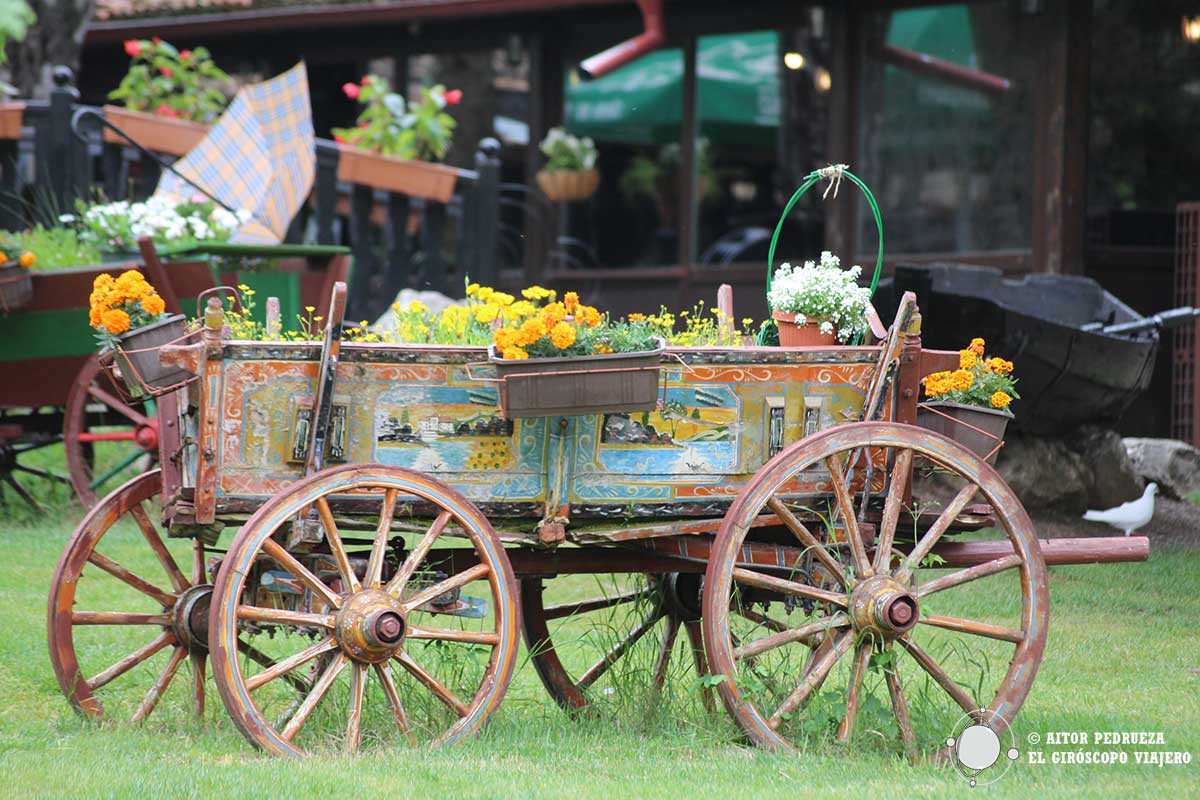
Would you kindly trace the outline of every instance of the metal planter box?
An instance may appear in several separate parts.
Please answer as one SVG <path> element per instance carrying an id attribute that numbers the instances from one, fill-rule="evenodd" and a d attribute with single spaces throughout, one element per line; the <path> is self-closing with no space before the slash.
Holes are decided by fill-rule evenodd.
<path id="1" fill-rule="evenodd" d="M 489 350 L 489 362 L 494 366 L 500 386 L 499 401 L 503 417 L 511 419 L 556 416 L 584 416 L 608 413 L 655 410 L 658 404 L 661 359 L 666 343 L 660 340 L 655 350 L 631 353 L 507 360 L 500 358 L 493 345 Z"/>
<path id="2" fill-rule="evenodd" d="M 998 452 L 1003 443 L 1003 438 L 1008 423 L 1014 415 L 1006 409 L 992 409 L 950 402 L 927 402 L 919 405 L 917 422 L 919 426 L 943 435 L 961 444 L 990 464 L 994 464 Z"/>
<path id="3" fill-rule="evenodd" d="M 186 318 L 182 315 L 171 315 L 160 321 L 128 332 L 120 337 L 121 343 L 116 352 L 116 362 L 120 369 L 128 389 L 136 395 L 145 394 L 154 395 L 177 388 L 194 378 L 190 373 L 177 367 L 164 365 L 159 362 L 159 351 L 162 346 L 180 342 L 185 334 Z"/>

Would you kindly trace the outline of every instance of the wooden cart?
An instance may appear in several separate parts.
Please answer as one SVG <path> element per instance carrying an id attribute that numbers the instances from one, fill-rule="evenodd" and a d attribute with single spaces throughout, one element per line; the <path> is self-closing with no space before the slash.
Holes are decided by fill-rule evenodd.
<path id="1" fill-rule="evenodd" d="M 958 355 L 921 350 L 915 300 L 909 295 L 879 343 L 862 347 L 676 349 L 662 363 L 664 402 L 657 412 L 505 420 L 497 410 L 497 387 L 481 370 L 482 348 L 342 344 L 335 324 L 321 343 L 222 342 L 217 312 L 197 344 L 167 348 L 161 358 L 192 370 L 198 380 L 158 405 L 162 471 L 147 472 L 106 497 L 76 529 L 56 572 L 49 605 L 49 652 L 64 693 L 86 715 L 123 714 L 141 720 L 164 704 L 204 708 L 208 668 L 232 719 L 253 745 L 280 756 L 393 743 L 450 743 L 480 728 L 503 699 L 518 660 L 519 632 L 545 688 L 566 709 L 637 703 L 682 683 L 711 706 L 715 692 L 748 738 L 767 747 L 790 748 L 825 737 L 846 741 L 870 730 L 898 749 L 936 750 L 963 719 L 1005 732 L 1027 696 L 1041 660 L 1049 621 L 1046 564 L 1144 560 L 1145 538 L 1040 541 L 1016 496 L 992 468 L 952 441 L 914 426 L 920 378 Z M 330 315 L 339 321 L 345 289 L 339 286 Z"/>
<path id="2" fill-rule="evenodd" d="M 325 308 L 334 282 L 347 279 L 349 259 L 343 247 L 309 247 L 247 248 L 239 245 L 215 244 L 159 253 L 148 240 L 142 244 L 142 261 L 127 261 L 33 273 L 34 292 L 31 305 L 0 317 L 0 360 L 8 377 L 0 388 L 0 482 L 25 502 L 36 507 L 35 494 L 22 482 L 29 478 L 69 484 L 86 507 L 129 477 L 129 468 L 140 460 L 151 461 L 158 453 L 158 424 L 152 402 L 130 400 L 100 367 L 94 332 L 87 324 L 87 300 L 96 276 L 136 268 L 144 270 L 173 312 L 179 313 L 203 291 L 217 285 L 250 284 L 262 292 L 279 294 L 294 314 L 307 305 Z M 274 268 L 253 272 L 223 271 L 216 256 L 281 258 Z M 65 474 L 30 458 L 35 451 L 64 442 Z M 99 441 L 116 450 L 97 471 L 93 454 Z"/>

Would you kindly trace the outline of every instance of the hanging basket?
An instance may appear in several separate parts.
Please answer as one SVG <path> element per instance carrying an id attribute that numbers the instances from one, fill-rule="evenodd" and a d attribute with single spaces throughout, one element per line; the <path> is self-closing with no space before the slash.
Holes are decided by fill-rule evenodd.
<path id="1" fill-rule="evenodd" d="M 191 373 L 176 366 L 162 365 L 159 361 L 159 352 L 164 345 L 180 342 L 189 335 L 185 331 L 186 319 L 182 314 L 176 314 L 154 323 L 130 331 L 118 337 L 120 342 L 113 354 L 113 361 L 130 393 L 135 396 L 150 395 L 156 396 L 180 388 L 197 377 Z"/>
<path id="2" fill-rule="evenodd" d="M 918 407 L 917 425 L 952 439 L 973 452 L 989 464 L 994 464 L 997 454 L 1002 446 L 1007 425 L 1014 415 L 1008 409 L 994 409 L 943 401 L 921 403 Z"/>
<path id="3" fill-rule="evenodd" d="M 21 309 L 29 305 L 33 298 L 33 281 L 31 272 L 27 269 L 21 267 L 15 262 L 10 262 L 0 267 L 0 312 L 7 314 Z"/>
<path id="4" fill-rule="evenodd" d="M 658 404 L 661 358 L 667 345 L 660 338 L 655 350 L 627 353 L 509 360 L 501 358 L 493 345 L 489 349 L 489 362 L 495 369 L 499 386 L 499 403 L 503 417 L 510 419 L 555 416 L 583 416 L 607 413 L 655 410 Z"/>
<path id="5" fill-rule="evenodd" d="M 586 170 L 558 170 L 552 171 L 542 170 L 537 173 L 536 180 L 543 193 L 554 203 L 583 201 L 591 197 L 599 187 L 600 175 L 596 169 Z"/>

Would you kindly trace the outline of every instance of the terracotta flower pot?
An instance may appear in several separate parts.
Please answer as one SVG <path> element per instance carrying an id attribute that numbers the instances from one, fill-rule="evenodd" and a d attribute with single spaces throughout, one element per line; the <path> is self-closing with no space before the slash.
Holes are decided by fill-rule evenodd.
<path id="1" fill-rule="evenodd" d="M 591 197 L 599 187 L 600 175 L 596 169 L 587 170 L 559 170 L 553 171 L 541 170 L 536 174 L 537 183 L 545 195 L 553 202 L 573 202 L 585 200 Z"/>
<path id="2" fill-rule="evenodd" d="M 0 313 L 9 313 L 23 308 L 29 305 L 33 298 L 33 285 L 32 276 L 29 270 L 21 267 L 15 261 L 0 266 Z"/>
<path id="3" fill-rule="evenodd" d="M 179 386 L 193 377 L 192 373 L 174 366 L 164 366 L 159 361 L 159 351 L 162 346 L 178 340 L 184 336 L 186 319 L 182 314 L 169 316 L 158 322 L 129 331 L 119 337 L 120 344 L 115 354 L 115 360 L 130 391 L 136 394 L 145 393 L 154 394 L 160 390 L 170 389 Z"/>
<path id="4" fill-rule="evenodd" d="M 917 425 L 950 438 L 973 452 L 990 464 L 994 464 L 1008 423 L 1014 416 L 1008 409 L 997 409 L 942 401 L 922 402 L 918 410 Z"/>
<path id="5" fill-rule="evenodd" d="M 776 321 L 779 333 L 780 346 L 787 347 L 829 347 L 840 345 L 835 332 L 826 334 L 821 332 L 819 320 L 801 315 L 778 311 L 772 311 L 772 317 Z M 798 320 L 804 320 L 804 324 L 800 324 Z"/>

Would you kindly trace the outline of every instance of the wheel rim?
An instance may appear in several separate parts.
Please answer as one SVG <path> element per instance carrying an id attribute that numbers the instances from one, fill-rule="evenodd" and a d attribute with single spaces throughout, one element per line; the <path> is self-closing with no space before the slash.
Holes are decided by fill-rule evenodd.
<path id="1" fill-rule="evenodd" d="M 230 716 L 253 744 L 275 755 L 299 756 L 336 746 L 352 753 L 368 742 L 393 740 L 449 744 L 480 728 L 502 700 L 516 662 L 518 613 L 514 579 L 498 539 L 481 511 L 455 491 L 409 470 L 376 465 L 332 468 L 297 483 L 265 504 L 243 527 L 226 556 L 216 584 L 210 644 L 217 686 Z M 309 509 L 329 553 L 293 553 L 271 537 L 293 529 L 293 519 L 308 520 Z M 250 637 L 276 664 L 267 668 L 233 656 L 238 635 L 256 629 L 261 633 Z M 347 533 L 357 517 L 339 519 L 339 503 L 369 504 L 371 535 L 364 540 Z M 274 688 L 279 678 L 306 673 L 310 688 L 299 703 L 283 704 Z M 488 612 L 481 618 L 455 616 L 448 612 L 477 613 L 479 604 L 465 593 L 487 591 Z M 272 587 L 300 586 L 292 601 Z M 455 570 L 453 556 L 475 564 Z M 466 540 L 471 549 L 445 546 Z"/>
<path id="2" fill-rule="evenodd" d="M 740 494 L 722 524 L 706 574 L 705 643 L 714 673 L 726 677 L 717 687 L 727 708 L 752 741 L 771 748 L 792 748 L 815 737 L 849 741 L 859 727 L 869 697 L 876 696 L 875 719 L 909 752 L 924 745 L 937 749 L 963 717 L 1003 734 L 1025 700 L 1040 662 L 1049 619 L 1046 574 L 1033 526 L 1014 494 L 993 469 L 952 441 L 915 427 L 888 423 L 845 424 L 797 443 L 773 458 Z M 991 535 L 1008 541 L 1014 554 L 965 568 L 938 568 L 937 553 L 952 522 L 976 497 L 994 507 L 998 532 Z M 775 513 L 782 522 L 778 529 L 805 559 L 794 574 L 770 573 L 736 563 L 751 523 L 761 513 Z M 862 503 L 861 481 L 846 492 L 847 463 L 872 464 L 871 496 L 880 521 L 868 544 L 848 533 L 832 544 L 815 523 L 801 519 L 805 512 L 823 512 L 836 529 L 856 528 Z M 802 470 L 825 469 L 832 496 L 826 509 L 787 495 L 788 481 Z M 911 464 L 922 489 L 942 489 L 942 499 L 928 511 L 916 536 L 913 509 L 904 505 L 904 480 Z M 752 626 L 745 623 L 745 612 L 761 602 L 767 606 Z M 915 681 L 922 681 L 919 708 L 909 703 Z M 942 613 L 948 608 L 972 609 L 973 618 Z M 949 672 L 970 674 L 969 690 Z M 983 613 L 1005 621 L 1002 625 L 977 619 Z M 976 677 L 963 664 L 982 663 Z M 915 544 L 900 542 L 906 527 Z"/>
<path id="3" fill-rule="evenodd" d="M 161 491 L 161 475 L 156 469 L 127 482 L 101 501 L 79 525 L 66 548 L 54 574 L 48 608 L 48 636 L 51 661 L 64 694 L 78 711 L 92 717 L 105 716 L 108 699 L 135 706 L 132 721 L 143 722 L 156 708 L 178 676 L 183 661 L 190 661 L 191 676 L 187 691 L 193 713 L 200 716 L 204 710 L 207 648 L 203 637 L 207 603 L 212 587 L 206 583 L 203 546 L 195 540 L 189 543 L 191 551 L 181 568 L 180 545 L 172 555 L 150 505 Z M 132 650 L 126 638 L 141 645 Z M 131 629 L 144 635 L 127 634 Z"/>

